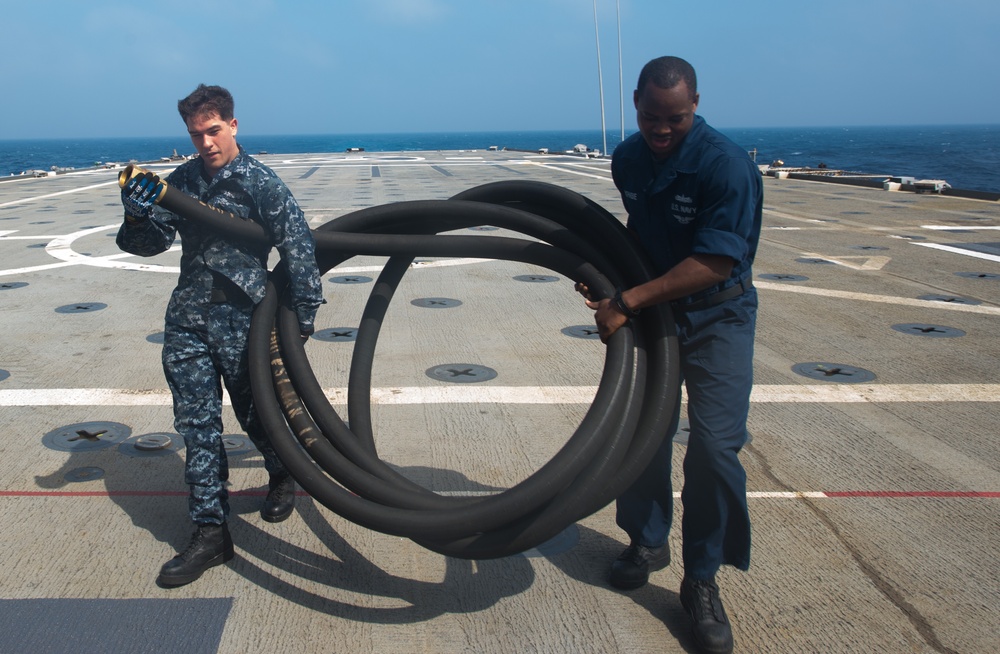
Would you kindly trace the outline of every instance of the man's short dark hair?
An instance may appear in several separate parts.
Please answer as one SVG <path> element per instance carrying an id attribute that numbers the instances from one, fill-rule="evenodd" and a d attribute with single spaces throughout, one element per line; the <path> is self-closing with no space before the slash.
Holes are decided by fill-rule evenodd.
<path id="1" fill-rule="evenodd" d="M 213 114 L 217 113 L 222 120 L 229 121 L 234 117 L 234 99 L 228 90 L 220 86 L 208 86 L 201 84 L 189 95 L 178 102 L 178 111 L 186 125 L 190 117 L 196 117 L 206 114 Z"/>
<path id="2" fill-rule="evenodd" d="M 672 56 L 664 56 L 650 61 L 644 66 L 640 74 L 637 86 L 637 90 L 640 94 L 648 83 L 654 83 L 658 88 L 671 89 L 683 80 L 687 86 L 693 102 L 697 93 L 697 80 L 695 71 L 691 64 L 681 58 Z"/>

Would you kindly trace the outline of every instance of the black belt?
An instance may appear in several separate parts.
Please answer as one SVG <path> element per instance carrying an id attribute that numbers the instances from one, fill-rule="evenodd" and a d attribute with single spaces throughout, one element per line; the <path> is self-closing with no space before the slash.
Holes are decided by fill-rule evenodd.
<path id="1" fill-rule="evenodd" d="M 212 278 L 212 287 L 210 291 L 210 303 L 215 304 L 227 303 L 239 307 L 248 307 L 253 306 L 253 302 L 246 292 L 234 282 L 220 273 L 214 271 L 210 271 Z"/>
<path id="2" fill-rule="evenodd" d="M 241 290 L 237 288 L 227 288 L 213 287 L 210 292 L 210 303 L 214 304 L 227 303 L 239 307 L 248 307 L 253 305 L 252 300 Z"/>
<path id="3" fill-rule="evenodd" d="M 671 302 L 670 304 L 673 309 L 681 311 L 688 311 L 699 310 L 711 307 L 733 298 L 739 296 L 753 288 L 751 282 L 745 279 L 742 279 L 732 286 L 690 303 L 685 303 L 678 301 Z"/>

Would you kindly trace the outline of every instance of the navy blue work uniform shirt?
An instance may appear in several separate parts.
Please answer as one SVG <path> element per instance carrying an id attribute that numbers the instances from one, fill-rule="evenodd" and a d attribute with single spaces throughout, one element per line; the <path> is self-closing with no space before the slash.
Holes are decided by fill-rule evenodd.
<path id="1" fill-rule="evenodd" d="M 657 162 L 640 133 L 633 134 L 615 149 L 612 162 L 612 174 L 628 214 L 627 226 L 636 234 L 656 265 L 658 275 L 663 274 L 693 254 L 729 256 L 734 262 L 730 279 L 717 286 L 697 293 L 680 302 L 695 301 L 736 284 L 748 276 L 757 250 L 762 216 L 763 196 L 761 174 L 745 150 L 708 125 L 701 116 L 695 116 L 693 126 L 678 149 L 665 160 Z"/>

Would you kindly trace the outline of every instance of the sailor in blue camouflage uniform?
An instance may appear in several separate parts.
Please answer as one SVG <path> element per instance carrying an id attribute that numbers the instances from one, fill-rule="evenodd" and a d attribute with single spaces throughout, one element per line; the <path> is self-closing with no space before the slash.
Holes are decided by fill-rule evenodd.
<path id="1" fill-rule="evenodd" d="M 141 256 L 153 256 L 168 250 L 178 234 L 182 241 L 181 272 L 166 311 L 162 364 L 173 398 L 175 428 L 186 442 L 185 482 L 190 486 L 189 512 L 196 529 L 189 547 L 162 566 L 158 581 L 167 587 L 195 581 L 206 569 L 232 559 L 233 547 L 226 522 L 229 512 L 227 488 L 228 466 L 222 435 L 222 385 L 224 381 L 238 421 L 263 456 L 270 489 L 260 514 L 271 523 L 286 519 L 294 509 L 295 485 L 269 441 L 255 410 L 249 380 L 248 337 L 252 311 L 264 294 L 270 246 L 245 242 L 215 231 L 152 204 L 160 188 L 139 176 L 121 190 L 126 217 L 116 239 L 120 249 Z M 212 206 L 260 224 L 288 267 L 292 300 L 304 338 L 313 333 L 316 310 L 323 301 L 313 239 L 304 215 L 291 193 L 274 172 L 248 155 L 236 141 L 237 126 L 232 96 L 222 87 L 201 85 L 177 105 L 199 156 L 181 165 L 166 178 L 167 184 Z"/>
<path id="2" fill-rule="evenodd" d="M 751 283 L 751 268 L 759 242 L 763 196 L 761 174 L 745 150 L 709 126 L 695 111 L 699 100 L 695 72 L 689 63 L 674 56 L 651 60 L 641 72 L 634 96 L 639 132 L 615 148 L 611 172 L 628 214 L 627 225 L 649 254 L 660 276 L 599 302 L 590 301 L 601 338 L 605 340 L 643 308 L 662 303 L 670 304 L 677 328 L 681 377 L 687 390 L 690 430 L 684 461 L 682 548 L 684 571 L 679 600 L 691 618 L 696 643 L 702 652 L 725 653 L 733 650 L 731 626 L 722 605 L 715 574 L 723 564 L 746 570 L 750 560 L 750 522 L 746 498 L 746 474 L 737 455 L 749 437 L 746 430 L 751 388 L 757 295 Z M 630 536 L 630 544 L 611 566 L 610 584 L 625 590 L 645 585 L 650 572 L 665 567 L 670 560 L 667 542 L 673 511 L 671 479 L 672 434 L 677 430 L 681 400 L 678 392 L 677 407 L 663 445 L 641 477 L 618 498 L 616 522 Z"/>

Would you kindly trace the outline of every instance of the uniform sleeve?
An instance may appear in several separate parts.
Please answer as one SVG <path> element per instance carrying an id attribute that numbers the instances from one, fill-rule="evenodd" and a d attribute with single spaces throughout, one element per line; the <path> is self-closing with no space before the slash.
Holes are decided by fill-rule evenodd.
<path id="1" fill-rule="evenodd" d="M 273 178 L 267 186 L 260 207 L 261 214 L 271 229 L 273 242 L 287 268 L 289 277 L 292 305 L 298 318 L 300 329 L 303 334 L 313 334 L 315 316 L 319 306 L 324 303 L 320 276 L 315 255 L 315 243 L 303 212 L 287 187 L 278 178 Z"/>
<path id="2" fill-rule="evenodd" d="M 734 157 L 725 157 L 707 170 L 701 193 L 703 200 L 698 219 L 700 227 L 695 234 L 692 246 L 693 253 L 731 257 L 736 262 L 741 261 L 748 255 L 757 205 L 761 187 L 760 174 L 751 160 Z"/>

